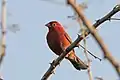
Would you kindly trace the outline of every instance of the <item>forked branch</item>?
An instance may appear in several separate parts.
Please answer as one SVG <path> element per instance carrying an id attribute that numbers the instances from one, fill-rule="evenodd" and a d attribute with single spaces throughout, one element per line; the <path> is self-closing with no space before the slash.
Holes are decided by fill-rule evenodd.
<path id="1" fill-rule="evenodd" d="M 68 4 L 70 4 L 74 10 L 78 13 L 78 15 L 81 19 L 86 27 L 88 28 L 90 34 L 91 32 L 92 35 L 95 39 L 101 48 L 102 52 L 103 50 L 104 56 L 110 63 L 111 63 L 118 74 L 119 78 L 120 76 L 120 65 L 119 64 L 111 54 L 107 48 L 107 47 L 102 39 L 97 32 L 97 31 L 90 22 L 85 16 L 83 13 L 82 9 L 79 5 L 79 8 L 78 5 L 74 3 L 74 0 L 68 0 Z M 118 5 L 113 9 L 117 9 L 116 8 L 120 11 L 120 5 Z"/>

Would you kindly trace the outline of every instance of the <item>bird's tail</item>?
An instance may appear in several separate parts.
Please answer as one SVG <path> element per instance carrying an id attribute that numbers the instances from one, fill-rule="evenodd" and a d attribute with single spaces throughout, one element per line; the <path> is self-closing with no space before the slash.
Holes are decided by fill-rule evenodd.
<path id="1" fill-rule="evenodd" d="M 73 66 L 78 70 L 82 70 L 80 69 L 85 70 L 88 68 L 88 65 L 86 64 L 75 55 L 71 57 L 70 56 L 66 58 L 73 64 Z"/>

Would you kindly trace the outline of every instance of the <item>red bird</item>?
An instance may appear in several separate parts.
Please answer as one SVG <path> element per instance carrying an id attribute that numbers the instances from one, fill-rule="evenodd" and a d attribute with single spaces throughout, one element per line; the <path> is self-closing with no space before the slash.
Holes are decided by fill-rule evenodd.
<path id="1" fill-rule="evenodd" d="M 47 40 L 48 45 L 51 50 L 57 55 L 61 55 L 63 53 L 63 49 L 66 49 L 69 45 L 70 47 L 70 45 L 72 42 L 71 38 L 69 36 L 65 31 L 63 27 L 59 22 L 55 21 L 52 21 L 48 23 L 44 26 L 47 26 L 49 30 L 49 31 L 46 38 Z M 71 51 L 67 54 L 65 58 L 69 60 L 77 70 L 79 70 L 83 69 L 84 70 L 88 68 L 88 65 L 87 65 L 75 55 L 75 51 L 73 50 Z"/>

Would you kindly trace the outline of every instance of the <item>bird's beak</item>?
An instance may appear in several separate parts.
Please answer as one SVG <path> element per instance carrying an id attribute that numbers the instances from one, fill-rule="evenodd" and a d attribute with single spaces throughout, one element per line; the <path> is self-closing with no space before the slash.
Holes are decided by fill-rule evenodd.
<path id="1" fill-rule="evenodd" d="M 47 26 L 47 24 L 44 25 Z"/>
<path id="2" fill-rule="evenodd" d="M 45 24 L 45 26 L 49 27 L 51 25 L 49 24 Z"/>

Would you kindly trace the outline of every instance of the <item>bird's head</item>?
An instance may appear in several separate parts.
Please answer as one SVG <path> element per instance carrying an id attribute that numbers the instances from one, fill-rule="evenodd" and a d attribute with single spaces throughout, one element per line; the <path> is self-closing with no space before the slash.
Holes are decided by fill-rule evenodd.
<path id="1" fill-rule="evenodd" d="M 58 26 L 62 26 L 61 25 L 59 22 L 55 21 L 51 21 L 48 23 L 44 25 L 46 26 L 50 29 L 54 28 Z"/>

